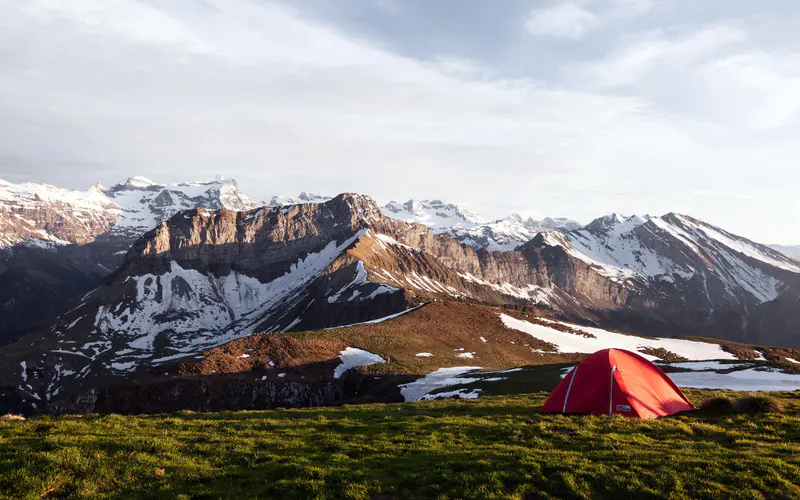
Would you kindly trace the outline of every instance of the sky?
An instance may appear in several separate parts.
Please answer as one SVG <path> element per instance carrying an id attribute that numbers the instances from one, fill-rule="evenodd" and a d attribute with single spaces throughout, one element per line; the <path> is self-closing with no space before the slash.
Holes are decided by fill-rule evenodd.
<path id="1" fill-rule="evenodd" d="M 248 195 L 263 200 L 274 194 L 361 192 L 381 201 L 436 198 L 463 205 L 490 219 L 516 212 L 533 217 L 562 216 L 586 222 L 609 212 L 661 215 L 672 211 L 689 214 L 760 242 L 800 244 L 800 29 L 800 1 L 727 0 L 119 0 L 0 0 L 0 178 L 12 182 L 38 181 L 81 190 L 98 182 L 111 185 L 137 174 L 165 183 L 233 176 Z"/>

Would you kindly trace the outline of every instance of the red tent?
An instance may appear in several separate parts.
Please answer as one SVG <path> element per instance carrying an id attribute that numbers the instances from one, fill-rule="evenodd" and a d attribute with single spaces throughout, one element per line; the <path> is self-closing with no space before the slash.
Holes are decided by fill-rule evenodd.
<path id="1" fill-rule="evenodd" d="M 683 393 L 665 373 L 655 365 L 636 353 L 619 349 L 605 349 L 592 354 L 570 371 L 552 393 L 540 411 L 548 413 L 599 414 L 617 414 L 645 419 L 651 419 L 684 411 L 695 409 Z"/>

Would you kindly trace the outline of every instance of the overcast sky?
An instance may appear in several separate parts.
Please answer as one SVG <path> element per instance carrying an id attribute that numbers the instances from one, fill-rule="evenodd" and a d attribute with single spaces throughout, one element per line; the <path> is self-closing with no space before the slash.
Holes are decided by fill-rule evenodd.
<path id="1" fill-rule="evenodd" d="M 210 178 L 218 174 L 235 177 L 250 196 L 261 199 L 277 193 L 358 191 L 384 201 L 435 197 L 465 205 L 487 217 L 502 217 L 513 211 L 532 216 L 567 216 L 584 222 L 611 211 L 659 215 L 672 211 L 687 213 L 765 243 L 800 243 L 800 3 L 795 0 L 502 0 L 0 0 L 0 178 L 13 182 L 40 181 L 81 189 L 97 182 L 113 184 L 139 174 L 163 183 Z"/>

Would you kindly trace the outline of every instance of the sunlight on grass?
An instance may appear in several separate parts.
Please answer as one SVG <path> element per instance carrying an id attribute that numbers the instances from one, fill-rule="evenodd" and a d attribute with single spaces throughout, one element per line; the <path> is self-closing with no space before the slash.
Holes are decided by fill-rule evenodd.
<path id="1" fill-rule="evenodd" d="M 619 417 L 542 415 L 537 412 L 547 395 L 541 393 L 464 401 L 450 400 L 394 405 L 371 405 L 313 409 L 211 413 L 182 412 L 170 415 L 59 417 L 0 423 L 0 491 L 5 498 L 75 497 L 116 498 L 234 497 L 239 498 L 563 498 L 628 498 L 647 497 L 694 498 L 800 498 L 800 393 L 782 393 L 785 413 L 751 415 L 699 412 L 647 422 Z M 696 403 L 719 392 L 694 391 L 689 394 Z"/>

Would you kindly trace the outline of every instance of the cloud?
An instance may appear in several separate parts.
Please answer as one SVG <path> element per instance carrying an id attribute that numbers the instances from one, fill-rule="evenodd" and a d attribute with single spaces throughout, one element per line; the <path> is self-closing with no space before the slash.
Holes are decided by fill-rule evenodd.
<path id="1" fill-rule="evenodd" d="M 30 2 L 25 8 L 3 7 L 3 17 L 16 30 L 3 30 L 6 46 L 15 46 L 14 57 L 4 58 L 0 86 L 0 149 L 25 160 L 24 166 L 5 165 L 12 174 L 34 176 L 69 185 L 113 182 L 134 172 L 168 181 L 226 173 L 253 180 L 265 197 L 278 185 L 287 192 L 306 188 L 329 191 L 359 190 L 389 199 L 409 195 L 465 198 L 454 186 L 453 179 L 482 179 L 470 189 L 488 188 L 498 199 L 523 195 L 524 186 L 561 178 L 581 161 L 567 147 L 595 141 L 595 130 L 616 122 L 635 123 L 643 104 L 637 100 L 552 89 L 528 80 L 497 79 L 467 59 L 447 59 L 431 64 L 393 54 L 272 5 L 236 0 L 209 2 L 213 9 L 191 2 L 177 2 L 154 12 L 131 0 L 118 12 L 103 0 L 84 12 L 61 12 L 45 2 Z M 76 168 L 50 168 L 63 161 L 107 166 L 100 180 Z M 149 39 L 147 26 L 156 24 L 173 29 Z M 103 29 L 86 30 L 103 18 Z M 515 186 L 508 185 L 508 178 L 518 178 Z"/>
<path id="2" fill-rule="evenodd" d="M 590 11 L 583 7 L 581 3 L 571 2 L 573 3 L 560 3 L 547 8 L 532 10 L 526 22 L 527 29 L 534 35 L 545 36 L 575 40 L 582 38 L 585 34 L 598 26 L 599 22 L 596 16 Z"/>
<path id="3" fill-rule="evenodd" d="M 666 2 L 666 0 L 574 0 L 560 2 L 544 8 L 535 8 L 530 11 L 525 23 L 528 31 L 534 35 L 566 39 L 575 41 L 581 39 L 588 33 L 613 23 L 632 19 L 647 14 Z"/>
<path id="4" fill-rule="evenodd" d="M 771 54 L 760 51 L 747 51 L 722 58 L 697 69 L 698 86 L 704 90 L 704 95 L 708 96 L 701 109 L 721 122 L 743 124 L 746 128 L 766 131 L 800 123 L 800 54 Z"/>
<path id="5" fill-rule="evenodd" d="M 654 105 L 691 115 L 723 129 L 726 134 L 763 132 L 800 124 L 800 53 L 772 53 L 746 48 L 751 34 L 736 24 L 716 24 L 671 34 L 661 30 L 630 36 L 600 59 L 575 65 L 567 69 L 568 78 L 586 88 L 622 90 L 638 95 Z"/>
<path id="6" fill-rule="evenodd" d="M 658 30 L 629 36 L 607 55 L 600 59 L 587 64 L 577 65 L 580 79 L 588 78 L 591 84 L 601 87 L 612 87 L 632 85 L 638 82 L 652 71 L 662 65 L 670 65 L 684 68 L 689 67 L 700 59 L 715 54 L 732 45 L 747 39 L 747 32 L 737 26 L 721 25 L 711 25 L 683 33 L 669 34 L 662 30 Z"/>
<path id="7" fill-rule="evenodd" d="M 763 220 L 781 221 L 781 214 L 800 212 L 795 190 L 800 180 L 793 161 L 800 152 L 795 139 L 797 62 L 793 55 L 738 49 L 736 26 L 653 30 L 628 39 L 595 61 L 581 51 L 570 56 L 587 59 L 562 81 L 539 73 L 514 74 L 463 53 L 423 61 L 265 0 L 151 0 L 33 0 L 0 3 L 0 175 L 10 181 L 38 180 L 82 189 L 99 181 L 109 185 L 136 173 L 167 183 L 222 174 L 233 176 L 255 197 L 308 190 L 325 192 L 360 191 L 382 200 L 431 197 L 469 203 L 489 218 L 515 212 L 588 220 L 609 211 L 662 213 L 681 210 L 757 238 L 780 241 L 781 228 Z M 743 204 L 725 205 L 690 193 L 766 193 L 756 212 Z M 752 175 L 764 162 L 769 157 L 768 175 Z M 754 132 L 738 122 L 751 120 L 761 128 Z M 764 127 L 779 127 L 780 133 L 767 136 Z"/>

